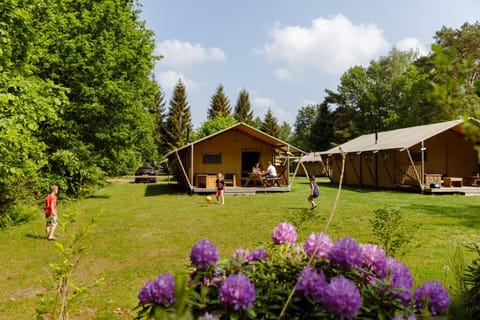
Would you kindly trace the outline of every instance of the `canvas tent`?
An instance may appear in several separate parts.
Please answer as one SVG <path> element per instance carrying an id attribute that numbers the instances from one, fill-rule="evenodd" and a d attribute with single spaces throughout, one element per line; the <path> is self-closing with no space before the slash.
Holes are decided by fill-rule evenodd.
<path id="1" fill-rule="evenodd" d="M 230 127 L 198 140 L 167 154 L 168 164 L 172 174 L 181 185 L 193 191 L 195 187 L 204 182 L 205 177 L 210 178 L 220 172 L 229 178 L 234 177 L 237 186 L 241 186 L 246 177 L 256 162 L 260 162 L 262 168 L 265 169 L 269 160 L 278 167 L 285 167 L 286 176 L 290 170 L 291 160 L 293 156 L 304 154 L 301 150 L 283 141 L 244 123 L 238 123 Z"/>
<path id="2" fill-rule="evenodd" d="M 332 182 L 338 183 L 340 178 L 343 155 L 345 156 L 344 184 L 387 188 L 413 187 L 422 191 L 432 183 L 440 183 L 446 177 L 456 177 L 456 179 L 466 179 L 479 172 L 478 154 L 474 148 L 475 144 L 466 140 L 463 128 L 463 119 L 432 124 L 363 135 L 334 148 L 321 153 L 323 161 Z M 480 126 L 479 120 L 469 119 L 473 124 Z"/>
<path id="3" fill-rule="evenodd" d="M 305 155 L 300 158 L 301 164 L 298 170 L 297 175 L 302 176 L 308 176 L 313 175 L 317 177 L 324 176 L 326 175 L 325 167 L 322 161 L 322 152 L 312 152 Z"/>

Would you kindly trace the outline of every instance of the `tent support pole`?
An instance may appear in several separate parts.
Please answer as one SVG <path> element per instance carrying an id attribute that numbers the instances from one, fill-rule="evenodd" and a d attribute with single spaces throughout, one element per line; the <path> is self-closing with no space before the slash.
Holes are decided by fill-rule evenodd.
<path id="1" fill-rule="evenodd" d="M 185 179 L 186 179 L 191 191 L 193 191 L 193 186 L 189 178 L 182 162 L 179 156 L 178 151 L 175 152 L 177 159 L 184 175 Z"/>
<path id="2" fill-rule="evenodd" d="M 417 181 L 419 184 L 420 188 L 423 193 L 424 190 L 424 186 L 420 179 L 418 172 L 416 168 L 413 160 L 409 149 L 407 147 L 407 150 L 408 156 L 415 173 L 417 180 Z"/>

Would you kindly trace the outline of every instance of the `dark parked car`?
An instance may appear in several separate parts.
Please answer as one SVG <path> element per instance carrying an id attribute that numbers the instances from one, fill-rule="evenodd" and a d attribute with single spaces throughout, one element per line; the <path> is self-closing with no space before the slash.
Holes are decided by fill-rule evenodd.
<path id="1" fill-rule="evenodd" d="M 156 170 L 152 167 L 139 167 L 135 173 L 135 183 L 147 182 L 154 183 L 156 182 Z"/>

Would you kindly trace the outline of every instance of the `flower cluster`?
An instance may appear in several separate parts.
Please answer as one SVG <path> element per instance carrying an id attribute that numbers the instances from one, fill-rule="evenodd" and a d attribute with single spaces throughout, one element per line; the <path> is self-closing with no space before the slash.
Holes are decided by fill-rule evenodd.
<path id="1" fill-rule="evenodd" d="M 422 286 L 418 287 L 415 292 L 415 300 L 417 307 L 421 310 L 426 305 L 428 306 L 428 310 L 433 315 L 438 315 L 443 314 L 448 307 L 450 303 L 450 299 L 448 293 L 438 281 L 428 281 L 430 282 L 425 282 Z"/>
<path id="2" fill-rule="evenodd" d="M 201 240 L 195 244 L 191 251 L 190 255 L 190 259 L 193 265 L 200 269 L 207 269 L 208 267 L 216 265 L 218 261 L 219 257 L 219 252 L 215 245 L 211 241 L 207 240 Z"/>
<path id="3" fill-rule="evenodd" d="M 219 252 L 213 243 L 207 240 L 201 240 L 194 245 L 190 254 L 193 270 L 190 274 L 190 281 L 186 281 L 176 292 L 183 292 L 187 297 L 173 296 L 174 278 L 169 274 L 160 275 L 156 280 L 147 282 L 138 295 L 139 301 L 139 319 L 145 318 L 150 319 L 163 312 L 177 315 L 187 310 L 191 319 L 266 319 L 281 316 L 286 319 L 305 318 L 369 319 L 380 318 L 413 320 L 424 315 L 441 315 L 446 311 L 450 303 L 449 295 L 438 281 L 428 281 L 414 290 L 412 274 L 405 265 L 393 258 L 387 257 L 384 250 L 373 244 L 358 244 L 353 238 L 345 237 L 333 242 L 326 233 L 312 233 L 302 245 L 296 244 L 297 234 L 295 229 L 289 222 L 283 222 L 274 229 L 272 236 L 273 243 L 266 248 L 258 248 L 252 251 L 239 247 L 230 259 L 218 264 Z M 188 301 L 188 307 L 180 303 L 176 305 L 175 301 Z"/>
<path id="4" fill-rule="evenodd" d="M 274 230 L 272 235 L 272 239 L 275 244 L 282 244 L 286 243 L 295 244 L 297 239 L 297 234 L 295 229 L 291 224 L 287 222 L 283 222 L 278 225 Z"/>
<path id="5" fill-rule="evenodd" d="M 240 309 L 247 309 L 252 307 L 256 297 L 255 289 L 253 285 L 250 281 L 248 277 L 242 274 L 232 274 L 224 280 L 220 286 L 220 291 L 219 295 L 222 305 L 227 309 L 231 306 L 236 312 Z"/>
<path id="6" fill-rule="evenodd" d="M 147 304 L 152 303 L 160 305 L 163 304 L 171 304 L 175 302 L 174 293 L 174 278 L 170 273 L 166 273 L 158 276 L 158 278 L 154 280 L 148 281 L 138 294 L 138 298 L 141 304 Z"/>

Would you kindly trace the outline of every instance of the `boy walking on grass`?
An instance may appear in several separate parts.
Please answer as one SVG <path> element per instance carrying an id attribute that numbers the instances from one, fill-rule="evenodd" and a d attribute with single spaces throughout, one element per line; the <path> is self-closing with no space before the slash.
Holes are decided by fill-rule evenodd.
<path id="1" fill-rule="evenodd" d="M 57 200 L 58 186 L 54 185 L 50 185 L 50 193 L 45 199 L 45 207 L 46 229 L 46 233 L 47 239 L 52 241 L 58 239 L 54 235 L 55 230 L 57 225 Z"/>
<path id="2" fill-rule="evenodd" d="M 318 185 L 315 180 L 315 176 L 313 174 L 310 178 L 310 188 L 311 188 L 309 196 L 307 200 L 310 202 L 311 206 L 311 210 L 313 210 L 317 208 L 317 203 L 316 205 L 315 199 L 318 198 L 319 194 L 319 189 Z"/>

